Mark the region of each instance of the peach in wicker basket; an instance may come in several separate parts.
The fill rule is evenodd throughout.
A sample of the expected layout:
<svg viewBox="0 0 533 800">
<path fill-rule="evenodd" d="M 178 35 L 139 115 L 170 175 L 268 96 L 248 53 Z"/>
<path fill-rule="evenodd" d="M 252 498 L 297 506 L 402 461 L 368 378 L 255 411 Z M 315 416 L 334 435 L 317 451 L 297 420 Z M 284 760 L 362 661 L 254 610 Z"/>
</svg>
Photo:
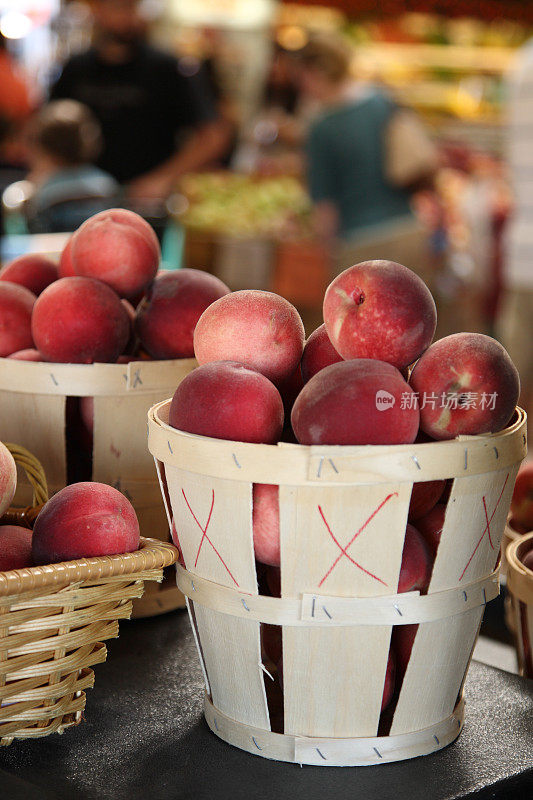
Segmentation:
<svg viewBox="0 0 533 800">
<path fill-rule="evenodd" d="M 141 537 L 140 550 L 128 554 L 80 559 L 43 566 L 0 572 L 0 744 L 8 745 L 16 738 L 36 738 L 64 730 L 81 722 L 86 699 L 84 690 L 94 685 L 93 665 L 105 661 L 107 653 L 103 640 L 118 637 L 118 620 L 130 618 L 133 599 L 142 596 L 144 580 L 162 581 L 163 568 L 175 563 L 177 552 L 173 545 Z M 34 489 L 34 506 L 23 509 L 10 509 L 1 520 L 6 524 L 17 524 L 31 527 L 41 505 L 47 498 L 46 480 L 41 465 L 28 451 L 15 445 L 6 445 L 18 463 L 23 466 Z"/>
</svg>

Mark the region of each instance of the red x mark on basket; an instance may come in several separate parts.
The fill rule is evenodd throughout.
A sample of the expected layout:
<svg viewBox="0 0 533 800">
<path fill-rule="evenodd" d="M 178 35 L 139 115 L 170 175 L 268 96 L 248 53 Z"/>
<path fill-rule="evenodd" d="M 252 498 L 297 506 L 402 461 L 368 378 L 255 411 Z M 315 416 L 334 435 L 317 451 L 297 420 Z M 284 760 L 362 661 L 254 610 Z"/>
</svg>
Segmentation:
<svg viewBox="0 0 533 800">
<path fill-rule="evenodd" d="M 330 575 L 340 560 L 345 557 L 356 567 L 369 576 L 385 586 L 389 586 L 384 581 L 366 569 L 352 558 L 347 552 L 355 540 L 359 536 L 385 504 L 394 496 L 398 496 L 397 493 L 391 493 L 382 501 L 370 516 L 358 530 L 345 547 L 342 546 L 332 531 L 319 504 L 318 510 L 326 527 L 329 534 L 340 551 L 341 551 L 324 576 L 318 585 L 320 587 Z"/>
<path fill-rule="evenodd" d="M 510 474 L 508 472 L 499 496 L 489 520 L 488 516 L 485 496 L 482 497 L 486 524 L 480 537 L 463 571 L 459 579 L 462 580 L 480 545 L 486 533 L 488 533 L 488 537 L 491 549 L 495 550 L 491 537 L 490 524 L 495 514 L 502 497 L 506 485 Z"/>
<path fill-rule="evenodd" d="M 212 490 L 212 499 L 208 517 L 205 527 L 202 527 L 190 505 L 183 489 L 181 490 L 186 504 L 194 520 L 202 532 L 202 535 L 197 552 L 194 566 L 196 567 L 203 544 L 205 539 L 209 543 L 236 586 L 239 588 L 239 585 L 221 555 L 207 534 L 207 532 L 211 519 L 214 506 L 215 498 L 214 490 Z"/>
</svg>

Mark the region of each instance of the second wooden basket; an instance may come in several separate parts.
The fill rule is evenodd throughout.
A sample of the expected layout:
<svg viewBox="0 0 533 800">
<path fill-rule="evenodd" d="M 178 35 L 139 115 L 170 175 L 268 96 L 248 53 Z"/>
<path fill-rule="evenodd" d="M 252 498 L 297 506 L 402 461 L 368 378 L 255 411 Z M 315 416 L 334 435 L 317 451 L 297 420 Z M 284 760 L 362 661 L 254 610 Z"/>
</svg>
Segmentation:
<svg viewBox="0 0 533 800">
<path fill-rule="evenodd" d="M 169 515 L 174 518 L 186 569 L 178 568 L 178 585 L 187 596 L 206 682 L 205 716 L 212 731 L 221 738 L 256 755 L 279 760 L 325 766 L 374 765 L 431 753 L 455 740 L 463 721 L 462 689 L 486 602 L 498 594 L 496 563 L 516 473 L 526 451 L 525 414 L 518 410 L 513 423 L 501 433 L 426 444 L 356 447 L 309 447 L 287 444 L 255 445 L 184 434 L 168 425 L 169 400 L 152 408 L 149 414 L 149 447 L 156 460 Z M 453 479 L 442 534 L 427 595 L 396 593 L 413 482 Z M 252 486 L 255 482 L 279 485 L 281 560 L 281 598 L 259 596 L 252 537 Z M 388 735 L 378 735 L 381 703 L 393 625 L 419 624 Z M 266 696 L 260 641 L 261 622 L 282 626 L 284 732 L 274 732 Z"/>
<path fill-rule="evenodd" d="M 529 678 L 533 678 L 533 571 L 524 566 L 522 559 L 527 552 L 533 548 L 533 531 L 510 543 L 506 551 L 508 565 L 507 572 L 507 584 L 510 600 L 510 612 L 513 621 L 512 630 L 514 635 L 520 674 Z"/>
</svg>

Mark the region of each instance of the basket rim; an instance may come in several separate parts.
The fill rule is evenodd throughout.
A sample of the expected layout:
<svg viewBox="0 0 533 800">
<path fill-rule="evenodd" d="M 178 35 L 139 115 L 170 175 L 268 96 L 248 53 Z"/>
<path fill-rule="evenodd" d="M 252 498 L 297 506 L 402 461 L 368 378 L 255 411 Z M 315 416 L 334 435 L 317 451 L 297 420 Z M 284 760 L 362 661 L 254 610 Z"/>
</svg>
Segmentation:
<svg viewBox="0 0 533 800">
<path fill-rule="evenodd" d="M 127 576 L 170 566 L 177 562 L 178 550 L 173 544 L 150 538 L 140 537 L 140 545 L 138 550 L 130 553 L 77 559 L 46 565 L 0 572 L 0 597 L 15 595 L 34 590 L 68 585 L 72 583 L 103 579 L 113 576 Z"/>
<path fill-rule="evenodd" d="M 507 587 L 511 594 L 515 595 L 521 601 L 528 604 L 533 604 L 533 571 L 524 565 L 521 560 L 522 549 L 533 542 L 533 530 L 512 541 L 508 546 L 506 550 L 507 566 Z"/>
</svg>

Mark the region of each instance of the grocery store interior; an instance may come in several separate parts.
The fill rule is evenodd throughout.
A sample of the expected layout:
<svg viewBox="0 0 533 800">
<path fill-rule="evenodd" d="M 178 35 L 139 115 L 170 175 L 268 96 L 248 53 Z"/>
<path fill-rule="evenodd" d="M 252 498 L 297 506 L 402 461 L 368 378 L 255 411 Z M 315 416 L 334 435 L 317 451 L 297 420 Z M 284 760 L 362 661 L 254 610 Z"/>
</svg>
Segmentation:
<svg viewBox="0 0 533 800">
<path fill-rule="evenodd" d="M 0 267 L 28 252 L 60 256 L 73 232 L 94 213 L 119 206 L 137 212 L 153 226 L 161 247 L 162 270 L 202 269 L 220 278 L 231 290 L 259 289 L 280 293 L 300 311 L 307 338 L 321 323 L 325 288 L 345 267 L 371 259 L 397 260 L 420 275 L 430 289 L 437 307 L 437 339 L 463 331 L 487 334 L 502 343 L 518 368 L 521 382 L 520 405 L 533 417 L 533 3 L 529 0 L 202 0 L 0 0 Z M 473 659 L 516 676 L 519 671 L 504 593 L 488 605 Z M 134 651 L 141 662 L 147 656 L 136 643 L 133 628 L 125 628 L 122 666 Z M 13 757 L 13 774 L 24 775 L 25 765 Z M 119 694 L 118 672 L 107 674 Z M 147 633 L 149 620 L 136 622 Z M 165 630 L 156 647 L 164 650 Z"/>
</svg>

